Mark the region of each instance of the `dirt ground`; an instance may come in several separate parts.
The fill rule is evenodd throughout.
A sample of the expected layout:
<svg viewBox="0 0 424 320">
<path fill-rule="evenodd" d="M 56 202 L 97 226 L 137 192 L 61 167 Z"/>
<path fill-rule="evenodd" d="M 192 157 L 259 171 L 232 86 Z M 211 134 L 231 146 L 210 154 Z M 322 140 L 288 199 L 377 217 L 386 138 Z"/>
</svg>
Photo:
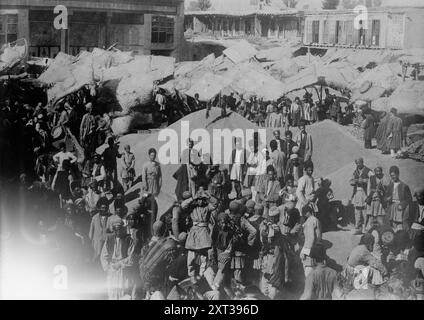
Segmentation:
<svg viewBox="0 0 424 320">
<path fill-rule="evenodd" d="M 373 169 L 378 165 L 383 166 L 386 175 L 391 165 L 396 165 L 400 168 L 401 178 L 413 190 L 424 181 L 424 164 L 410 159 L 395 160 L 388 155 L 382 155 L 377 149 L 365 150 L 363 143 L 351 134 L 348 129 L 330 120 L 327 120 L 307 127 L 307 131 L 313 135 L 313 154 L 312 159 L 315 166 L 314 176 L 329 178 L 332 182 L 332 188 L 336 199 L 347 203 L 352 195 L 352 188 L 348 182 L 355 168 L 354 160 L 359 157 L 363 157 L 367 166 Z M 213 122 L 220 116 L 220 110 L 215 108 L 211 112 L 210 119 L 205 118 L 205 110 L 198 111 L 181 120 L 189 121 L 190 127 L 190 132 L 199 128 L 205 128 L 211 132 L 215 129 L 257 129 L 256 125 L 234 113 L 223 119 Z M 353 247 L 357 245 L 360 237 L 352 234 L 352 224 L 344 230 L 335 231 L 325 233 L 323 238 L 329 242 L 328 254 L 338 265 L 343 265 Z M 137 176 L 141 174 L 143 163 L 148 160 L 147 150 L 152 147 L 158 149 L 166 143 L 158 141 L 158 133 L 149 134 L 133 134 L 125 136 L 120 139 L 121 150 L 125 144 L 129 144 L 136 157 L 136 170 Z M 179 165 L 162 165 L 162 172 L 165 177 L 161 193 L 159 197 L 159 215 L 163 212 L 173 203 L 176 180 L 171 177 L 177 169 Z M 132 201 L 128 202 L 129 209 L 135 205 L 140 191 L 140 184 L 136 184 L 128 193 Z M 180 139 L 180 121 L 169 127 L 176 130 Z M 272 129 L 267 127 L 267 146 L 272 138 Z M 296 134 L 298 130 L 294 128 L 292 133 Z"/>
</svg>

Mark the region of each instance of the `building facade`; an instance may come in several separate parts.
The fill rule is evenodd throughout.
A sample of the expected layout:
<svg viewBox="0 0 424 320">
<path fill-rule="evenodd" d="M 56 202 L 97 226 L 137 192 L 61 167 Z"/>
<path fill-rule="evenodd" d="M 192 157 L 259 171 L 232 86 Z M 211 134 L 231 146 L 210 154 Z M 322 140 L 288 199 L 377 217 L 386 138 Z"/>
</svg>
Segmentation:
<svg viewBox="0 0 424 320">
<path fill-rule="evenodd" d="M 303 21 L 301 13 L 295 10 L 277 11 L 254 10 L 250 12 L 234 13 L 209 11 L 201 12 L 186 12 L 184 26 L 185 31 L 192 30 L 194 34 L 202 34 L 220 37 L 246 37 L 250 36 L 274 39 L 300 40 L 303 29 Z"/>
<path fill-rule="evenodd" d="M 355 12 L 353 10 L 345 11 L 325 10 L 317 12 L 305 12 L 304 34 L 303 41 L 304 45 L 319 46 L 328 46 L 357 47 L 381 49 L 399 49 L 424 48 L 424 38 L 421 33 L 424 28 L 424 8 L 391 8 L 369 9 L 366 14 Z"/>
<path fill-rule="evenodd" d="M 152 54 L 173 56 L 179 59 L 184 38 L 183 30 L 184 26 L 184 0 L 91 0 L 87 1 L 75 0 L 1 0 L 0 7 L 0 46 L 24 37 L 28 42 L 30 56 L 47 57 L 53 57 L 60 51 L 75 55 L 82 50 L 91 50 L 96 47 L 107 48 L 113 45 L 120 50 L 131 51 L 141 54 Z M 54 8 L 59 5 L 65 6 L 67 10 L 68 22 L 67 29 L 55 29 L 54 20 L 60 13 L 54 13 Z"/>
</svg>

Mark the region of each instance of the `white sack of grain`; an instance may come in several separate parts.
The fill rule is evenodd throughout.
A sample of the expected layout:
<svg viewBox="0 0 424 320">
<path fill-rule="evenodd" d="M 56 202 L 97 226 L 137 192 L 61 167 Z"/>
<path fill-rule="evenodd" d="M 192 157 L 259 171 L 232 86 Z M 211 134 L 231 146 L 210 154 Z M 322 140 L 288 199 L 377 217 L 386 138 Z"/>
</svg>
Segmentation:
<svg viewBox="0 0 424 320">
<path fill-rule="evenodd" d="M 270 74 L 275 78 L 279 80 L 286 79 L 284 78 L 290 77 L 298 73 L 300 68 L 294 60 L 290 58 L 284 58 L 277 61 L 273 64 L 269 70 Z"/>
<path fill-rule="evenodd" d="M 225 76 L 216 75 L 212 73 L 205 73 L 201 78 L 194 82 L 190 89 L 185 92 L 188 96 L 194 97 L 197 92 L 201 101 L 207 101 L 211 99 L 221 92 L 223 89 L 231 83 L 231 79 L 229 77 Z"/>
<path fill-rule="evenodd" d="M 135 74 L 128 77 L 124 78 L 119 82 L 116 92 L 116 97 L 124 112 L 129 112 L 133 107 L 146 105 L 150 103 L 152 99 L 153 83 L 154 79 L 148 74 Z"/>
<path fill-rule="evenodd" d="M 359 75 L 359 76 L 352 84 L 353 89 L 358 89 L 367 81 L 371 83 L 375 87 L 381 87 L 388 91 L 392 91 L 396 89 L 401 83 L 402 79 L 400 75 L 402 71 L 399 63 L 392 63 L 380 65 L 373 69 L 367 70 Z"/>
<path fill-rule="evenodd" d="M 152 77 L 156 80 L 161 80 L 166 78 L 174 74 L 175 68 L 175 63 L 176 61 L 174 57 L 158 56 L 151 56 L 151 60 L 150 64 L 151 72 Z"/>
<path fill-rule="evenodd" d="M 130 127 L 133 116 L 131 115 L 115 118 L 112 121 L 111 128 L 113 132 L 113 134 L 118 136 L 123 135 L 124 135 L 130 132 Z"/>
<path fill-rule="evenodd" d="M 76 61 L 75 57 L 59 52 L 55 59 L 51 63 L 47 70 L 39 76 L 38 80 L 43 83 L 50 84 L 65 81 L 67 78 L 72 77 L 72 62 Z"/>
</svg>

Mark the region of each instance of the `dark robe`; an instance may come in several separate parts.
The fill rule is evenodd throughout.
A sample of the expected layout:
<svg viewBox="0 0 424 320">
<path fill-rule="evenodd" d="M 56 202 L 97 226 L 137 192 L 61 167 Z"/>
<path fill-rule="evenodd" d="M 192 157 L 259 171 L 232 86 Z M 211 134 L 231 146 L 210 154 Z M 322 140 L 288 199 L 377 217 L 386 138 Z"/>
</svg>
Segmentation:
<svg viewBox="0 0 424 320">
<path fill-rule="evenodd" d="M 402 119 L 397 116 L 392 116 L 388 122 L 387 127 L 387 131 L 386 133 L 387 137 L 391 134 L 392 136 L 391 138 L 387 138 L 388 141 L 388 147 L 389 149 L 400 150 L 402 146 L 403 136 L 402 138 L 403 130 L 403 123 Z"/>
<path fill-rule="evenodd" d="M 378 127 L 375 135 L 377 142 L 377 149 L 381 150 L 382 151 L 387 151 L 387 135 L 386 137 L 387 125 L 388 123 L 390 118 L 390 114 L 388 114 L 382 118 Z"/>
<path fill-rule="evenodd" d="M 186 164 L 182 164 L 177 171 L 173 174 L 173 178 L 177 180 L 176 188 L 175 189 L 175 193 L 178 201 L 179 201 L 183 200 L 182 196 L 185 191 L 189 191 L 188 177 L 187 170 L 187 166 Z"/>
<path fill-rule="evenodd" d="M 282 150 L 280 151 L 284 152 L 286 159 L 286 164 L 289 158 L 290 160 L 290 156 L 294 153 L 292 151 L 293 147 L 298 146 L 296 142 L 292 140 L 288 141 L 287 140 L 283 140 L 282 146 Z"/>
</svg>

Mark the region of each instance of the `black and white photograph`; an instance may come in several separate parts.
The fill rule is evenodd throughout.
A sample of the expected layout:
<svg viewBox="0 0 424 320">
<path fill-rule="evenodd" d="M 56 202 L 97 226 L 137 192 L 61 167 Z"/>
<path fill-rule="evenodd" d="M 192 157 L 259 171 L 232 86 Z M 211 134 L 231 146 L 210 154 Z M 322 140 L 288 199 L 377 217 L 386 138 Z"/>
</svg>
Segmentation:
<svg viewBox="0 0 424 320">
<path fill-rule="evenodd" d="M 157 319 L 176 317 L 199 318 L 209 315 L 257 317 L 275 312 L 258 301 L 307 300 L 424 300 L 424 0 L 0 0 L 0 300 L 163 300 Z"/>
</svg>

